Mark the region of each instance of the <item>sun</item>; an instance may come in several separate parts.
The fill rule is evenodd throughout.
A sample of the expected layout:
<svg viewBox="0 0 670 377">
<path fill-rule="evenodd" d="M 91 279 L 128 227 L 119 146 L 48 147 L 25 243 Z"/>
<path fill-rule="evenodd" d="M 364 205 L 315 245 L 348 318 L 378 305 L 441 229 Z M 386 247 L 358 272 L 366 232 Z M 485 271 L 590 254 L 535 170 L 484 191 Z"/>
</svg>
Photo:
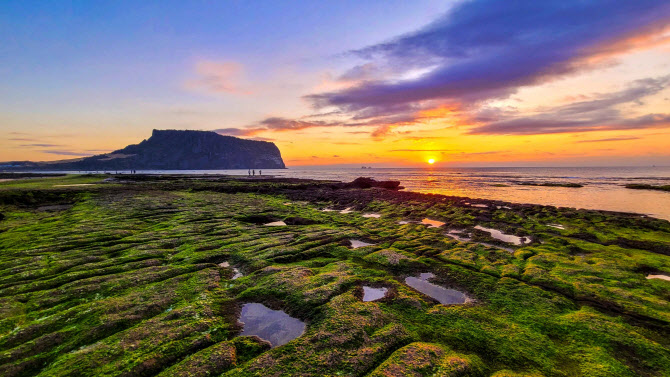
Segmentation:
<svg viewBox="0 0 670 377">
<path fill-rule="evenodd" d="M 427 162 L 432 165 L 433 164 L 435 163 L 435 159 L 431 158 L 430 160 L 429 158 Z"/>
</svg>

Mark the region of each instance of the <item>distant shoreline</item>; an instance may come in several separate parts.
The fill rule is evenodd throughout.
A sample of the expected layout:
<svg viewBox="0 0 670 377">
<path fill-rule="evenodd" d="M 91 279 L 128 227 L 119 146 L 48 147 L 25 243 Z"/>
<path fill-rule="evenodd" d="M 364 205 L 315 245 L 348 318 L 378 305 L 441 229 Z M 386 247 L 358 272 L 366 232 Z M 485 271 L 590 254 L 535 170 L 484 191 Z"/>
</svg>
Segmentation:
<svg viewBox="0 0 670 377">
<path fill-rule="evenodd" d="M 90 173 L 84 174 L 42 173 L 0 173 L 0 182 L 11 181 L 15 174 L 20 176 L 16 180 L 63 177 L 67 175 L 87 177 L 98 177 L 106 183 L 137 183 L 154 181 L 159 182 L 172 182 L 180 180 L 211 182 L 224 181 L 257 182 L 255 183 L 270 182 L 313 185 L 338 185 L 343 186 L 349 184 L 341 180 L 333 180 L 310 178 L 279 177 L 272 175 L 253 176 L 210 173 L 196 174 L 180 173 L 159 173 L 115 174 L 110 172 L 103 174 L 94 174 Z M 435 195 L 457 200 L 464 203 L 466 207 L 491 206 L 520 207 L 534 206 L 538 205 L 551 208 L 560 208 L 553 205 L 533 203 L 467 196 L 439 194 L 428 194 L 431 196 Z M 640 213 L 602 209 L 584 209 L 570 206 L 566 207 L 576 211 L 586 211 L 620 215 L 628 217 L 634 217 L 645 218 L 650 217 L 670 221 L 670 219 Z M 398 192 L 420 195 L 427 195 L 426 193 L 410 190 L 404 190 Z M 566 188 L 558 185 L 548 185 L 532 184 L 532 186 L 555 188 Z M 568 190 L 573 190 L 576 186 L 567 186 Z"/>
</svg>

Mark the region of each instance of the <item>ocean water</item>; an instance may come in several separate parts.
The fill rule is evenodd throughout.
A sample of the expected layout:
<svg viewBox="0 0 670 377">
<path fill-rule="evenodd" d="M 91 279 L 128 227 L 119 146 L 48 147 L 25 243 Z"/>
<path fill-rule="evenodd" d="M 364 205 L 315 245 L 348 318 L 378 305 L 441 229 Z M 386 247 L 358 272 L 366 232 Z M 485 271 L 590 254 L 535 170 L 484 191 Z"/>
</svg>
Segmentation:
<svg viewBox="0 0 670 377">
<path fill-rule="evenodd" d="M 670 192 L 626 189 L 624 185 L 633 183 L 659 185 L 670 185 L 670 166 L 665 167 L 589 167 L 569 168 L 557 167 L 545 168 L 533 167 L 511 168 L 369 168 L 298 167 L 281 170 L 263 170 L 263 175 L 270 176 L 350 181 L 360 176 L 369 177 L 379 180 L 398 180 L 406 190 L 424 193 L 432 193 L 475 198 L 492 199 L 518 203 L 527 203 L 589 209 L 606 210 L 637 213 L 670 220 Z M 223 174 L 247 176 L 247 170 L 195 171 L 137 171 L 139 173 Z M 519 185 L 524 182 L 575 183 L 585 185 L 581 188 L 529 186 Z"/>
<path fill-rule="evenodd" d="M 349 181 L 361 176 L 371 177 L 380 180 L 398 180 L 405 189 L 411 191 L 477 198 L 500 200 L 517 203 L 527 203 L 589 209 L 606 210 L 637 213 L 670 220 L 670 192 L 626 189 L 624 185 L 633 183 L 659 185 L 670 185 L 670 167 L 622 167 L 538 168 L 534 167 L 514 168 L 441 168 L 387 169 L 383 168 L 361 169 L 322 169 L 310 167 L 278 171 L 276 175 L 304 178 L 328 179 Z M 526 186 L 519 183 L 577 183 L 585 186 L 580 188 L 533 186 Z"/>
</svg>

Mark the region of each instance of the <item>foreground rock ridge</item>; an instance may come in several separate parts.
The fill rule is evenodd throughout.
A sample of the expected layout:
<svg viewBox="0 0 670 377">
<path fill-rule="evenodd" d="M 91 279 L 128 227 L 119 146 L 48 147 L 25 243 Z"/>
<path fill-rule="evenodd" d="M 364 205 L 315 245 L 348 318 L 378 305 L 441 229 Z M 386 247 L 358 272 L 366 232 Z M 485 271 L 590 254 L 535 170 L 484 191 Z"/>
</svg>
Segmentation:
<svg viewBox="0 0 670 377">
<path fill-rule="evenodd" d="M 208 170 L 231 169 L 284 169 L 285 165 L 277 146 L 272 142 L 249 140 L 220 135 L 211 131 L 169 130 L 153 130 L 152 136 L 138 144 L 128 146 L 110 153 L 78 159 L 49 162 L 13 162 L 0 164 L 0 169 L 9 170 L 29 169 L 34 170 L 59 170 L 82 171 L 117 170 Z"/>
<path fill-rule="evenodd" d="M 582 376 L 670 376 L 670 280 L 670 229 L 669 221 L 631 214 L 561 208 L 399 191 L 399 182 L 378 182 L 364 177 L 351 182 L 210 176 L 62 175 L 0 182 L 0 376 L 473 376 L 477 377 Z M 279 322 L 261 329 L 265 337 L 241 335 L 245 325 L 239 322 L 244 307 L 281 311 L 305 325 L 289 338 Z M 467 298 L 450 304 L 434 295 L 442 292 Z M 254 311 L 247 325 L 264 326 Z M 381 292 L 376 298 L 364 298 L 372 288 Z"/>
</svg>

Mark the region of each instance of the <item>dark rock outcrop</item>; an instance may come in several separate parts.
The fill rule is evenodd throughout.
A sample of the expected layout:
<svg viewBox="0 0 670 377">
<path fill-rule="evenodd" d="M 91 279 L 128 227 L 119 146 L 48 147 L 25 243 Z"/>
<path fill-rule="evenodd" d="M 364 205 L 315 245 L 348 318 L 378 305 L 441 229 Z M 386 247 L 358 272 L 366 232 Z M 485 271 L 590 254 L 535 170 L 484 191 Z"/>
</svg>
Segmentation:
<svg viewBox="0 0 670 377">
<path fill-rule="evenodd" d="M 285 165 L 279 150 L 274 143 L 262 141 L 247 140 L 229 136 L 223 136 L 210 131 L 168 130 L 154 130 L 151 137 L 138 144 L 128 146 L 110 153 L 78 159 L 53 162 L 23 162 L 0 164 L 0 169 L 7 170 L 29 169 L 34 170 L 70 170 L 83 171 L 106 170 L 207 170 L 230 169 L 284 169 Z"/>
<path fill-rule="evenodd" d="M 374 187 L 384 188 L 392 190 L 396 190 L 401 189 L 399 181 L 377 181 L 371 178 L 364 177 L 360 177 L 355 179 L 355 180 L 351 182 L 346 184 L 346 188 L 360 188 L 362 189 Z"/>
</svg>

